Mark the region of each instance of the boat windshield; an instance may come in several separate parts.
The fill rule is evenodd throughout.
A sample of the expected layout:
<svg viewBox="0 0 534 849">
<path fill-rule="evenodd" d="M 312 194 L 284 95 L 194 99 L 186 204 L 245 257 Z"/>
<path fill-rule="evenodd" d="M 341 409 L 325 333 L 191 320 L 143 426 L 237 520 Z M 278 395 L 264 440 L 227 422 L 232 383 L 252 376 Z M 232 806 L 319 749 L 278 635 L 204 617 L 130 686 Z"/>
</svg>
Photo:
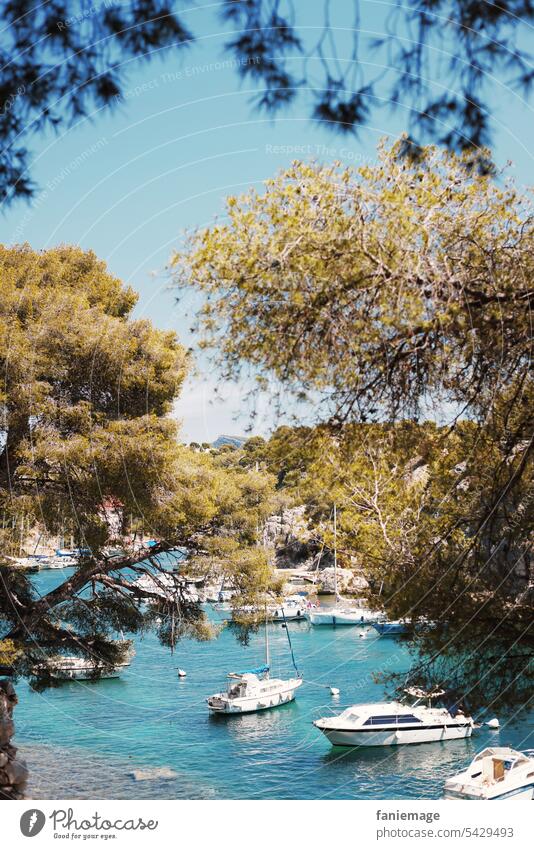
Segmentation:
<svg viewBox="0 0 534 849">
<path fill-rule="evenodd" d="M 348 708 L 343 712 L 342 717 L 344 719 L 354 721 L 354 722 L 359 720 L 359 714 L 356 713 L 352 708 Z"/>
<path fill-rule="evenodd" d="M 502 760 L 506 765 L 507 770 L 528 762 L 528 758 L 521 752 L 516 752 L 512 750 L 503 750 L 495 749 L 490 747 L 483 750 L 474 758 L 474 762 L 477 762 L 489 757 L 492 757 L 496 760 Z"/>
<path fill-rule="evenodd" d="M 483 759 L 494 754 L 494 750 L 491 748 L 487 748 L 483 750 L 473 758 L 475 762 Z"/>
</svg>

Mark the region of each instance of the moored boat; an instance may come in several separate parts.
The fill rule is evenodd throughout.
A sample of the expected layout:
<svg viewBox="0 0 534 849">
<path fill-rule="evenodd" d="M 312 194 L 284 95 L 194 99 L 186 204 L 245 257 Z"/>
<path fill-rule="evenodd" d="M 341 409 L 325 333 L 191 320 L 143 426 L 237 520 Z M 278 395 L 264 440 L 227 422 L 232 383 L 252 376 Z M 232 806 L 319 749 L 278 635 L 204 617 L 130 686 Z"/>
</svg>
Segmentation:
<svg viewBox="0 0 534 849">
<path fill-rule="evenodd" d="M 382 636 L 400 636 L 409 633 L 410 629 L 410 625 L 403 618 L 398 620 L 382 621 L 376 621 L 371 623 L 374 629 Z"/>
<path fill-rule="evenodd" d="M 40 563 L 36 559 L 29 557 L 20 557 L 16 558 L 8 557 L 6 559 L 10 561 L 14 566 L 21 571 L 30 573 L 34 573 L 39 572 L 40 567 Z"/>
<path fill-rule="evenodd" d="M 325 717 L 317 720 L 313 723 L 327 738 L 332 745 L 348 747 L 361 746 L 383 746 L 455 740 L 471 736 L 474 724 L 473 719 L 461 712 L 446 708 L 432 706 L 432 701 L 443 695 L 443 691 L 428 693 L 421 692 L 411 704 L 398 701 L 352 705 L 337 716 Z M 413 689 L 406 693 L 414 695 Z"/>
<path fill-rule="evenodd" d="M 378 612 L 372 611 L 364 607 L 355 606 L 353 607 L 347 604 L 342 604 L 331 607 L 322 607 L 308 610 L 307 617 L 311 625 L 318 626 L 323 625 L 336 626 L 375 625 L 382 615 Z"/>
<path fill-rule="evenodd" d="M 488 747 L 479 753 L 465 770 L 448 779 L 444 785 L 444 799 L 493 800 L 534 800 L 534 758 L 532 750 L 522 752 L 506 747 Z"/>
<path fill-rule="evenodd" d="M 83 658 L 75 656 L 61 655 L 49 659 L 46 664 L 42 664 L 36 671 L 48 674 L 52 678 L 59 681 L 80 680 L 94 680 L 118 678 L 123 670 L 130 666 L 133 657 L 135 653 L 130 643 L 127 655 L 122 663 L 112 666 L 107 665 L 100 661 Z"/>
<path fill-rule="evenodd" d="M 338 592 L 337 567 L 337 508 L 334 504 L 333 513 L 333 524 L 334 544 L 333 548 L 334 560 L 334 592 L 336 599 L 336 604 L 331 607 L 318 607 L 308 609 L 306 617 L 312 626 L 351 626 L 372 624 L 381 618 L 382 614 L 370 610 L 361 604 L 347 602 L 342 600 Z"/>
<path fill-rule="evenodd" d="M 54 556 L 51 556 L 41 561 L 41 569 L 62 569 L 74 567 L 78 565 L 78 560 L 74 557 L 66 555 L 58 555 Z"/>
<path fill-rule="evenodd" d="M 217 693 L 207 699 L 209 710 L 215 713 L 234 714 L 250 713 L 272 708 L 293 701 L 296 691 L 303 683 L 302 678 L 280 679 L 269 677 L 269 667 L 266 665 L 261 667 L 242 672 L 228 674 L 228 684 L 226 692 Z"/>
<path fill-rule="evenodd" d="M 307 603 L 303 596 L 294 595 L 284 598 L 281 604 L 272 610 L 268 611 L 268 616 L 272 622 L 278 622 L 299 621 L 307 618 Z"/>
<path fill-rule="evenodd" d="M 268 611 L 266 606 L 265 611 L 265 662 L 263 666 L 239 672 L 228 673 L 228 682 L 226 691 L 214 694 L 206 699 L 210 712 L 225 714 L 238 714 L 255 712 L 276 707 L 294 700 L 297 689 L 302 685 L 303 681 L 296 667 L 291 646 L 291 642 L 288 633 L 288 640 L 297 676 L 288 679 L 270 678 L 270 660 L 268 622 Z"/>
</svg>

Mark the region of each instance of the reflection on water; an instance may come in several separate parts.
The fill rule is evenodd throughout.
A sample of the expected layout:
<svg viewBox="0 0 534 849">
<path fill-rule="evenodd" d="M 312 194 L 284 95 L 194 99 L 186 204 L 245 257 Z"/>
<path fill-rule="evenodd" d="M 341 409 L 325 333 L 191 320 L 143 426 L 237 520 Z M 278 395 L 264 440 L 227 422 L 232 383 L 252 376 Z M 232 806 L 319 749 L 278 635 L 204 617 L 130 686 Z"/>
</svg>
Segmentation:
<svg viewBox="0 0 534 849">
<path fill-rule="evenodd" d="M 225 687 L 227 672 L 255 666 L 264 660 L 263 634 L 254 635 L 246 648 L 225 630 L 214 643 L 182 642 L 173 656 L 150 635 L 136 641 L 136 657 L 120 679 L 68 683 L 56 689 L 35 694 L 21 682 L 18 686 L 19 703 L 16 713 L 18 745 L 25 748 L 33 773 L 32 794 L 44 798 L 351 798 L 371 799 L 440 798 L 445 778 L 463 768 L 480 748 L 492 743 L 520 748 L 534 746 L 533 714 L 516 718 L 508 725 L 503 715 L 499 732 L 483 729 L 469 740 L 384 748 L 334 749 L 312 725 L 312 720 L 357 702 L 381 700 L 384 692 L 372 677 L 377 670 L 407 669 L 409 659 L 405 648 L 394 640 L 360 638 L 358 628 L 310 628 L 306 622 L 287 624 L 304 684 L 298 691 L 295 701 L 274 710 L 239 716 L 210 716 L 205 698 Z M 269 627 L 274 676 L 293 674 L 285 629 L 276 623 Z M 155 766 L 172 768 L 177 777 L 171 780 L 134 781 L 132 769 Z M 63 577 L 60 573 L 44 572 L 34 576 L 43 592 Z M 328 686 L 340 687 L 340 699 L 330 697 Z M 187 679 L 178 679 L 177 666 L 187 670 Z"/>
<path fill-rule="evenodd" d="M 283 735 L 285 731 L 290 729 L 296 718 L 295 711 L 298 705 L 294 702 L 284 704 L 274 710 L 266 710 L 241 715 L 209 714 L 209 723 L 219 727 L 227 739 L 234 740 L 238 743 L 250 745 L 257 743 L 263 743 L 266 735 L 276 736 Z"/>
</svg>

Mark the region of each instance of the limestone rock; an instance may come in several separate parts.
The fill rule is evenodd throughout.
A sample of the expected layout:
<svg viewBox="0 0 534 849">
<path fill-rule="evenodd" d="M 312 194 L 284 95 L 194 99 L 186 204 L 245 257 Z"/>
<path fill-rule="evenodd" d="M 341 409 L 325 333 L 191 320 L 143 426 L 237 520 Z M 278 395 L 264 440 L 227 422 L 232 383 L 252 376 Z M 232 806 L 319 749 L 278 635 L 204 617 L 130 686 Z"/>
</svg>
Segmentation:
<svg viewBox="0 0 534 849">
<path fill-rule="evenodd" d="M 16 758 L 17 750 L 10 742 L 15 732 L 15 725 L 12 717 L 14 708 L 17 702 L 16 692 L 10 680 L 2 679 L 0 683 L 0 799 L 7 799 L 16 800 L 23 799 L 28 776 L 28 770 L 24 761 Z"/>
<path fill-rule="evenodd" d="M 271 516 L 266 520 L 264 531 L 264 543 L 266 546 L 273 547 L 278 544 L 286 544 L 293 540 L 298 540 L 304 543 L 309 539 L 310 535 L 305 516 L 306 505 L 301 505 L 296 507 L 284 510 L 279 514 Z"/>
<path fill-rule="evenodd" d="M 363 576 L 348 569 L 337 568 L 337 586 L 338 592 L 352 593 L 356 593 L 365 589 L 368 587 L 368 582 Z M 318 581 L 320 591 L 327 593 L 334 593 L 335 589 L 334 570 L 333 566 L 328 567 L 321 571 Z"/>
<path fill-rule="evenodd" d="M 149 780 L 159 780 L 163 779 L 168 780 L 173 779 L 177 777 L 177 773 L 167 767 L 148 767 L 150 768 L 134 769 L 132 775 L 136 781 Z"/>
</svg>

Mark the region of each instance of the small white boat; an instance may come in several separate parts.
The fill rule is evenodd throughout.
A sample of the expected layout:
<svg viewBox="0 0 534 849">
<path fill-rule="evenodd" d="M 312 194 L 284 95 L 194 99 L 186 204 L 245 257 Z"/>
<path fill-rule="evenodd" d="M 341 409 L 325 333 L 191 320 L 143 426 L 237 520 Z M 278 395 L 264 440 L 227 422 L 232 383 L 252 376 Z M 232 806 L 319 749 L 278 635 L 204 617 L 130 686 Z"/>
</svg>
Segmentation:
<svg viewBox="0 0 534 849">
<path fill-rule="evenodd" d="M 309 610 L 307 614 L 308 621 L 315 626 L 327 625 L 330 626 L 340 626 L 373 625 L 378 622 L 381 616 L 380 612 L 372 611 L 364 607 L 345 605 L 337 605 L 330 608 L 322 607 Z"/>
<path fill-rule="evenodd" d="M 295 678 L 286 679 L 270 678 L 270 663 L 268 629 L 268 611 L 266 606 L 265 613 L 265 662 L 263 666 L 241 672 L 229 673 L 227 691 L 214 694 L 206 699 L 210 712 L 224 714 L 239 714 L 255 712 L 276 707 L 294 700 L 296 690 L 302 685 L 303 681 L 299 674 Z"/>
<path fill-rule="evenodd" d="M 113 667 L 105 667 L 103 664 L 74 656 L 58 656 L 47 663 L 46 668 L 53 679 L 60 680 L 93 680 L 118 678 L 123 670 L 130 666 L 131 660 L 125 662 Z"/>
<path fill-rule="evenodd" d="M 373 627 L 381 636 L 400 636 L 408 633 L 410 629 L 410 625 L 403 618 L 398 620 L 393 620 L 380 622 L 378 621 L 372 623 Z"/>
<path fill-rule="evenodd" d="M 432 700 L 443 695 L 443 691 L 425 694 L 421 691 L 407 690 L 408 694 L 418 693 L 412 705 L 396 701 L 379 703 L 357 704 L 346 709 L 340 715 L 327 717 L 316 720 L 313 724 L 324 734 L 332 745 L 348 747 L 359 746 L 383 746 L 455 740 L 471 736 L 474 724 L 473 719 L 460 712 L 454 714 L 446 708 L 432 707 Z M 426 699 L 427 705 L 423 704 Z"/>
<path fill-rule="evenodd" d="M 40 562 L 36 559 L 29 557 L 11 557 L 7 556 L 6 559 L 19 569 L 20 571 L 29 572 L 38 572 L 40 568 Z"/>
<path fill-rule="evenodd" d="M 299 621 L 307 618 L 307 604 L 305 600 L 302 596 L 289 596 L 277 607 L 267 613 L 272 622 L 280 622 Z"/>
<path fill-rule="evenodd" d="M 123 645 L 128 649 L 123 662 L 111 667 L 106 665 L 100 661 L 75 656 L 63 655 L 57 655 L 36 667 L 35 672 L 48 673 L 52 678 L 63 681 L 74 680 L 93 680 L 118 678 L 123 670 L 129 666 L 135 654 L 131 641 L 123 641 Z"/>
<path fill-rule="evenodd" d="M 295 697 L 295 692 L 303 683 L 302 678 L 294 678 L 285 680 L 270 678 L 268 665 L 257 669 L 228 675 L 229 682 L 226 692 L 217 693 L 206 700 L 210 711 L 215 713 L 236 714 L 255 712 L 279 706 L 292 701 Z"/>
<path fill-rule="evenodd" d="M 64 555 L 56 555 L 43 560 L 41 568 L 46 569 L 62 569 L 78 566 L 78 560 L 72 556 Z"/>
<path fill-rule="evenodd" d="M 465 771 L 461 772 L 446 780 L 444 788 L 444 799 L 491 800 L 534 800 L 534 759 L 532 750 L 523 753 L 507 747 L 491 747 L 485 749 L 478 754 Z"/>
</svg>

